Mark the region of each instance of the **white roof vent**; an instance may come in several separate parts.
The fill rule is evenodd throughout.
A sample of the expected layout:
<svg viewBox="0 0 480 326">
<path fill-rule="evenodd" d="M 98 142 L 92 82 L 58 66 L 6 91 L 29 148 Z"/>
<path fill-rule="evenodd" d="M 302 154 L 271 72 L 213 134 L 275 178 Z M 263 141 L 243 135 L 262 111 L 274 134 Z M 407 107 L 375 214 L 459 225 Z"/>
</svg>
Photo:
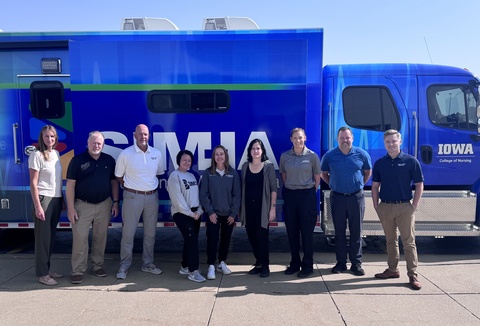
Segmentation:
<svg viewBox="0 0 480 326">
<path fill-rule="evenodd" d="M 165 31 L 172 30 L 180 30 L 173 22 L 168 19 L 164 18 L 157 18 L 143 17 L 141 18 L 126 18 L 122 19 L 121 26 L 122 30 L 167 30 Z"/>
<path fill-rule="evenodd" d="M 259 28 L 257 24 L 251 19 L 247 17 L 224 17 L 220 18 L 206 18 L 203 20 L 202 29 L 205 30 L 258 30 Z"/>
</svg>

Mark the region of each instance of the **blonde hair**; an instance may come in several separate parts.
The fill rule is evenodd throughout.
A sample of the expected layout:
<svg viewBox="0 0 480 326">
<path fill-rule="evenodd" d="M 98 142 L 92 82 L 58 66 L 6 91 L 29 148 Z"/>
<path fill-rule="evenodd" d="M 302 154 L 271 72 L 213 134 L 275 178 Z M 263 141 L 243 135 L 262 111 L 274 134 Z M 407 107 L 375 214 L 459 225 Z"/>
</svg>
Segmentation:
<svg viewBox="0 0 480 326">
<path fill-rule="evenodd" d="M 400 140 L 401 138 L 401 133 L 398 131 L 394 129 L 390 129 L 386 131 L 385 130 L 383 138 L 385 139 L 388 136 L 393 135 L 397 135 Z"/>
<path fill-rule="evenodd" d="M 38 142 L 36 147 L 38 151 L 40 151 L 45 160 L 48 161 L 49 159 L 49 154 L 48 149 L 43 140 L 43 133 L 47 131 L 51 131 L 54 133 L 55 141 L 53 148 L 55 148 L 58 142 L 58 135 L 56 130 L 54 126 L 49 125 L 45 125 L 40 131 L 38 139 Z"/>
</svg>

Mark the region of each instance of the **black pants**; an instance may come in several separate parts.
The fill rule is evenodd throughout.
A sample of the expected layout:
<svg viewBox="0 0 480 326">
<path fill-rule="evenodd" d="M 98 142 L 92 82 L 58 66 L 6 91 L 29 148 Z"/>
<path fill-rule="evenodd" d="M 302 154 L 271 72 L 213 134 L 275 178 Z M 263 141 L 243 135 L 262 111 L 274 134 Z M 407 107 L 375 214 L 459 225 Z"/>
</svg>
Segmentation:
<svg viewBox="0 0 480 326">
<path fill-rule="evenodd" d="M 290 246 L 291 256 L 290 266 L 296 268 L 300 267 L 305 270 L 313 270 L 313 234 L 317 218 L 317 200 L 315 187 L 302 190 L 291 190 L 283 187 L 283 194 L 284 204 L 283 208 L 286 228 Z M 303 260 L 300 259 L 300 235 L 303 249 Z"/>
<path fill-rule="evenodd" d="M 356 264 L 361 263 L 362 255 L 362 243 L 361 239 L 363 218 L 365 209 L 365 199 L 363 190 L 352 196 L 345 196 L 336 194 L 331 191 L 331 204 L 332 216 L 335 232 L 335 242 L 336 258 L 337 262 L 343 263 L 347 263 L 347 249 L 346 226 L 348 221 L 349 232 L 350 234 L 349 257 L 352 264 Z"/>
<path fill-rule="evenodd" d="M 269 238 L 268 240 L 269 231 L 268 227 L 263 229 L 261 226 L 261 209 L 262 207 L 261 200 L 257 201 L 247 201 L 247 199 L 245 203 L 246 215 L 246 221 L 245 226 L 248 238 L 251 245 L 254 256 L 256 260 L 255 265 L 257 266 L 261 265 L 264 267 L 269 267 Z"/>
<path fill-rule="evenodd" d="M 206 226 L 207 244 L 207 264 L 211 265 L 215 264 L 218 244 L 220 239 L 220 245 L 218 249 L 218 262 L 226 261 L 228 254 L 230 243 L 231 237 L 233 230 L 234 224 L 229 225 L 227 220 L 229 216 L 223 216 L 217 215 L 217 224 L 212 223 L 208 217 L 207 218 Z"/>
<path fill-rule="evenodd" d="M 200 227 L 201 219 L 195 220 L 191 217 L 180 213 L 173 214 L 173 219 L 182 234 L 184 241 L 182 256 L 182 261 L 181 263 L 182 267 L 188 267 L 189 271 L 192 272 L 198 270 L 199 264 L 198 236 Z"/>
</svg>

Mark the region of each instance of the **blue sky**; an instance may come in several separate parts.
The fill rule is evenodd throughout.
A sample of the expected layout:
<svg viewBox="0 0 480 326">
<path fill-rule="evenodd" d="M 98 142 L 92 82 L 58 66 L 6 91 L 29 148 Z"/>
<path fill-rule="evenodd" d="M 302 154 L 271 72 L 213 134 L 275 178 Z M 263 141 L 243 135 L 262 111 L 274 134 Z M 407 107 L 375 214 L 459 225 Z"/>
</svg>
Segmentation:
<svg viewBox="0 0 480 326">
<path fill-rule="evenodd" d="M 30 0 L 3 0 L 0 12 L 0 28 L 6 32 L 23 31 L 94 31 L 119 30 L 122 17 L 164 17 L 170 19 L 182 30 L 197 30 L 201 28 L 202 19 L 208 17 L 243 16 L 250 17 L 263 29 L 322 27 L 325 33 L 324 64 L 343 63 L 375 63 L 394 62 L 431 63 L 456 66 L 468 69 L 480 75 L 480 49 L 479 28 L 480 0 L 415 0 L 392 1 L 388 0 L 288 0 L 175 0 L 171 1 L 157 0 L 95 0 L 70 1 L 66 0 L 34 1 Z"/>
</svg>

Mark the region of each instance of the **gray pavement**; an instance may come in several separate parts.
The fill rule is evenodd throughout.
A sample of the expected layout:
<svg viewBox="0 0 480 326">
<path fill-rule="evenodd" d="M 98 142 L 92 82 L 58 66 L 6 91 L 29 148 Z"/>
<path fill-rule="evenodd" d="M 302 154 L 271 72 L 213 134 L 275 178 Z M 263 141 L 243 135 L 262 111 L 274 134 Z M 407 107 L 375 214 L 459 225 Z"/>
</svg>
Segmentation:
<svg viewBox="0 0 480 326">
<path fill-rule="evenodd" d="M 418 271 L 423 287 L 419 292 L 408 288 L 404 262 L 401 266 L 401 279 L 377 280 L 372 275 L 385 269 L 386 254 L 368 253 L 364 255 L 365 276 L 357 277 L 348 272 L 341 274 L 331 274 L 330 270 L 335 261 L 333 252 L 315 252 L 315 273 L 307 279 L 284 275 L 284 270 L 289 260 L 289 252 L 271 252 L 271 276 L 264 279 L 247 274 L 253 259 L 250 252 L 231 252 L 228 261 L 233 273 L 227 276 L 217 273 L 217 279 L 195 284 L 178 273 L 180 252 L 156 252 L 156 264 L 164 271 L 160 276 L 140 272 L 141 254 L 135 253 L 134 262 L 126 280 L 116 280 L 115 275 L 119 262 L 117 253 L 107 253 L 105 268 L 110 275 L 102 279 L 87 273 L 81 285 L 70 284 L 70 254 L 56 253 L 52 256 L 52 270 L 67 275 L 54 287 L 48 287 L 37 282 L 34 272 L 33 254 L 0 254 L 0 325 L 7 325 L 240 325 L 454 325 L 480 325 L 480 255 L 421 255 Z M 200 268 L 205 275 L 207 265 L 201 264 Z M 201 252 L 201 262 L 206 260 L 205 253 Z"/>
</svg>

